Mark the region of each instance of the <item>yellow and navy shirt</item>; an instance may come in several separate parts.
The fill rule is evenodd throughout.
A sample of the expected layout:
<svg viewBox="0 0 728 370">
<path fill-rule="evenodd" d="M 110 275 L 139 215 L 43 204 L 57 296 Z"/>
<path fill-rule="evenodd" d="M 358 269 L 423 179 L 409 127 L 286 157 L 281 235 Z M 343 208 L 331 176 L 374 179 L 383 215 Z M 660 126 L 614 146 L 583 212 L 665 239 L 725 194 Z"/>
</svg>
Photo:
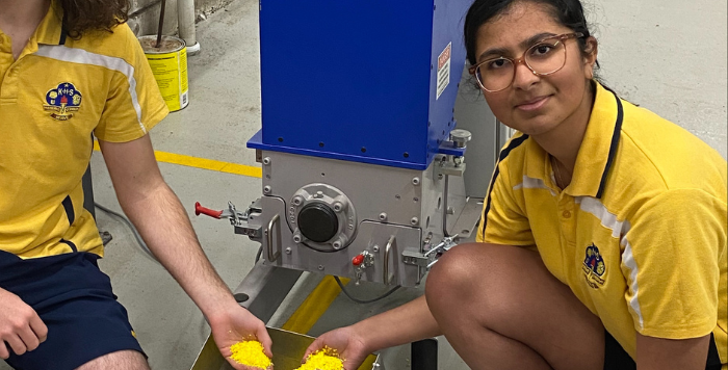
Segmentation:
<svg viewBox="0 0 728 370">
<path fill-rule="evenodd" d="M 598 85 L 593 110 L 577 158 L 572 181 L 563 191 L 556 185 L 548 154 L 534 140 L 518 132 L 502 150 L 484 207 L 477 241 L 507 245 L 527 246 L 537 249 L 549 271 L 564 284 L 568 285 L 581 302 L 600 318 L 605 327 L 632 357 L 636 358 L 636 333 L 652 337 L 675 339 L 697 338 L 713 333 L 722 363 L 726 365 L 728 304 L 727 207 L 728 180 L 726 162 L 717 152 L 687 131 L 647 110 L 621 100 L 612 92 Z"/>
<path fill-rule="evenodd" d="M 0 249 L 26 259 L 80 251 L 103 255 L 103 247 L 93 217 L 83 207 L 82 177 L 88 165 L 93 148 L 92 132 L 100 141 L 125 142 L 140 138 L 152 127 L 166 116 L 168 112 L 140 45 L 127 25 L 116 26 L 112 32 L 91 32 L 78 39 L 68 38 L 62 28 L 62 11 L 58 2 L 54 2 L 17 60 L 13 59 L 11 38 L 0 30 Z"/>
</svg>

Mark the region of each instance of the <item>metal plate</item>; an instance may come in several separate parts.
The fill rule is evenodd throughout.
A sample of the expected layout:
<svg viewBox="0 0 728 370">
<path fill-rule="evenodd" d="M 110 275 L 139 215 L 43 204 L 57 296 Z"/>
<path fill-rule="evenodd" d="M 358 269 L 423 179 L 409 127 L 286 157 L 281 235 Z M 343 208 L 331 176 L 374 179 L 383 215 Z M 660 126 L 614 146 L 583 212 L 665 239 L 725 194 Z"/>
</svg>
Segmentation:
<svg viewBox="0 0 728 370">
<path fill-rule="evenodd" d="M 384 257 L 385 247 L 391 235 L 396 237 L 396 245 L 391 251 L 389 260 L 390 272 L 394 277 L 391 281 L 391 285 L 414 286 L 420 282 L 419 268 L 404 264 L 401 260 L 401 254 L 406 249 L 419 251 L 421 243 L 421 229 L 400 225 L 389 224 L 372 221 L 364 221 L 359 224 L 357 237 L 348 247 L 336 252 L 322 252 L 314 250 L 300 243 L 295 243 L 290 229 L 284 226 L 280 228 L 280 239 L 275 229 L 271 254 L 276 255 L 280 254 L 274 261 L 267 260 L 276 266 L 299 270 L 319 272 L 344 277 L 355 277 L 355 269 L 351 262 L 354 257 L 366 250 L 373 254 L 375 258 L 374 266 L 366 269 L 362 277 L 365 281 L 384 283 Z M 277 214 L 282 214 L 286 212 L 283 201 L 276 197 L 264 197 L 261 201 L 263 211 L 262 218 L 267 220 L 273 218 Z M 268 245 L 264 243 L 264 250 L 268 251 Z M 269 254 L 264 252 L 265 257 Z"/>
</svg>

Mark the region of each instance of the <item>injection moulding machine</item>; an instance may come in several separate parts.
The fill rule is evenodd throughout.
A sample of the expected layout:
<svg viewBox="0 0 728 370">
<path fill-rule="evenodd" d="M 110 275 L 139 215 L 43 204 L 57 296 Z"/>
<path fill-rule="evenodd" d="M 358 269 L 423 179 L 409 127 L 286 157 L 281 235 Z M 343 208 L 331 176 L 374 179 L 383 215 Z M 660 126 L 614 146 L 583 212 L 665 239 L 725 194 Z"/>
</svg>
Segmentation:
<svg viewBox="0 0 728 370">
<path fill-rule="evenodd" d="M 261 243 L 263 258 L 235 291 L 245 306 L 266 322 L 304 270 L 393 286 L 416 287 L 441 253 L 473 235 L 499 149 L 508 133 L 497 122 L 466 72 L 462 28 L 470 0 L 423 0 L 401 1 L 367 0 L 342 1 L 324 0 L 302 1 L 262 0 L 260 6 L 262 128 L 248 143 L 262 166 L 262 196 L 242 210 L 230 203 L 227 210 L 214 212 L 197 204 L 196 212 L 229 219 L 235 232 Z M 469 153 L 466 176 L 465 148 Z"/>
</svg>

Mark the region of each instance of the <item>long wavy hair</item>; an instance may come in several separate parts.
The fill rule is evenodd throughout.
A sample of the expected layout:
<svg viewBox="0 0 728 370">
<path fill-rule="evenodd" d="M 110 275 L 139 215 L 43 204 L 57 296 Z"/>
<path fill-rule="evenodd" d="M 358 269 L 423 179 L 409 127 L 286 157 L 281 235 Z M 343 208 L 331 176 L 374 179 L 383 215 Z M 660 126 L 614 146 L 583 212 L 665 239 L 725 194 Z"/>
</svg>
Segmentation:
<svg viewBox="0 0 728 370">
<path fill-rule="evenodd" d="M 128 19 L 128 15 L 131 5 L 129 0 L 58 0 L 64 15 L 64 23 L 68 36 L 72 38 L 79 38 L 85 33 L 89 31 L 111 31 L 115 26 L 125 23 Z"/>
</svg>

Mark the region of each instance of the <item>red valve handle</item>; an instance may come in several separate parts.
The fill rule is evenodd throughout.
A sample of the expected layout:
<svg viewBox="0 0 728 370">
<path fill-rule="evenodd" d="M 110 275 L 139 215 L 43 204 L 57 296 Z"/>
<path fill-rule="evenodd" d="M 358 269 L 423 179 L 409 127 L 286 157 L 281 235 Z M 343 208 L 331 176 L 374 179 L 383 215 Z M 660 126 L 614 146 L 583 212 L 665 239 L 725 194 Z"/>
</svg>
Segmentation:
<svg viewBox="0 0 728 370">
<path fill-rule="evenodd" d="M 220 219 L 223 212 L 221 209 L 221 211 L 217 211 L 201 206 L 199 202 L 195 202 L 195 215 L 198 216 L 201 214 L 204 214 L 215 218 Z"/>
<path fill-rule="evenodd" d="M 358 266 L 362 264 L 364 262 L 365 256 L 360 254 L 352 259 L 352 263 L 354 266 Z"/>
</svg>

